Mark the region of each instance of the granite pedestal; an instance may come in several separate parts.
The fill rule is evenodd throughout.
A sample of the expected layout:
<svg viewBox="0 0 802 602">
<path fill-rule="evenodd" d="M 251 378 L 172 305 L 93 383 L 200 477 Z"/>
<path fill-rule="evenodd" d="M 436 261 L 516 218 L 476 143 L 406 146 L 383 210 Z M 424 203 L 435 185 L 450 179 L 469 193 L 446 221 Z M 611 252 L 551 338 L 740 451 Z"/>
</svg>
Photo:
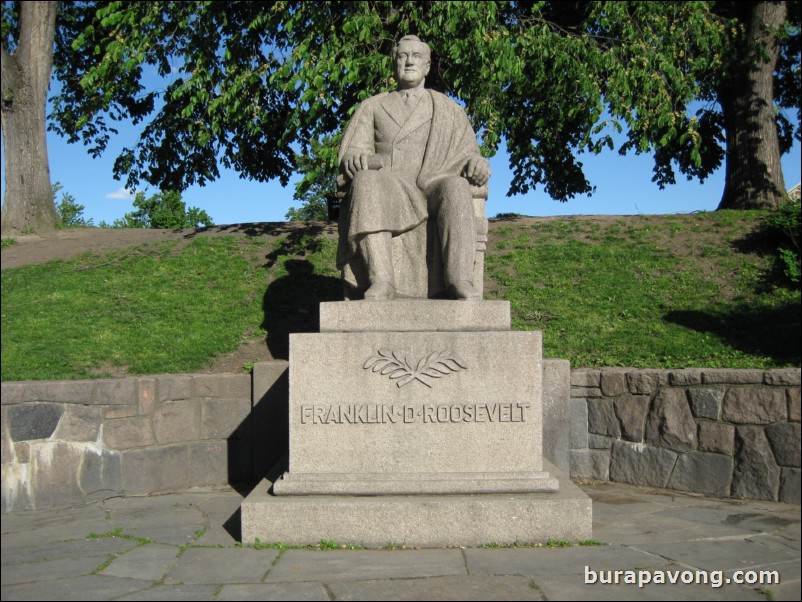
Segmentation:
<svg viewBox="0 0 802 602">
<path fill-rule="evenodd" d="M 242 504 L 243 541 L 279 541 L 296 544 L 315 543 L 322 539 L 372 546 L 384 545 L 390 540 L 411 545 L 472 545 L 491 542 L 538 541 L 549 539 L 586 539 L 591 537 L 591 501 L 543 459 L 542 358 L 540 332 L 510 332 L 508 302 L 406 300 L 321 304 L 321 333 L 290 335 L 289 470 L 273 482 L 264 481 Z"/>
</svg>

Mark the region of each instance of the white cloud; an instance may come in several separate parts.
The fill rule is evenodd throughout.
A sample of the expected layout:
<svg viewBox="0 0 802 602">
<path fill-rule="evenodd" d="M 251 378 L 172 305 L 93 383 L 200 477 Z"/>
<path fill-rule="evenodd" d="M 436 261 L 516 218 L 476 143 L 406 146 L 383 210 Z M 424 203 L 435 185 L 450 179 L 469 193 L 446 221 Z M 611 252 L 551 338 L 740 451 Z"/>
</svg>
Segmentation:
<svg viewBox="0 0 802 602">
<path fill-rule="evenodd" d="M 112 193 L 108 193 L 105 197 L 105 199 L 112 200 L 127 200 L 133 198 L 135 195 L 135 191 L 122 187 Z"/>
</svg>

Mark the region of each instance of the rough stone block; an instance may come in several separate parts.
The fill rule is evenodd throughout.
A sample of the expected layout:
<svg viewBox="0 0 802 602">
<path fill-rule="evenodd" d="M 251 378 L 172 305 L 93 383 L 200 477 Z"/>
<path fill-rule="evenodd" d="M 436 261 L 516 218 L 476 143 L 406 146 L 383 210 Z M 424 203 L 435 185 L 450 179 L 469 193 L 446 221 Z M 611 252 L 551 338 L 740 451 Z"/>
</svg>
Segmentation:
<svg viewBox="0 0 802 602">
<path fill-rule="evenodd" d="M 30 382 L 26 388 L 26 401 L 32 402 L 36 401 L 60 403 L 79 403 L 86 404 L 91 402 L 93 398 L 93 392 L 95 385 L 94 381 L 50 381 L 46 382 Z"/>
<path fill-rule="evenodd" d="M 89 406 L 69 405 L 54 434 L 55 439 L 67 441 L 84 441 L 82 442 L 94 441 L 97 439 L 100 427 L 103 420 L 103 413 L 102 408 L 95 406 Z"/>
<path fill-rule="evenodd" d="M 733 425 L 714 422 L 703 421 L 698 423 L 698 450 L 700 451 L 724 454 L 732 456 L 734 452 L 734 446 L 735 428 Z"/>
<path fill-rule="evenodd" d="M 20 442 L 16 442 L 13 444 L 14 450 L 15 461 L 19 463 L 27 463 L 31 462 L 31 441 L 22 441 Z"/>
<path fill-rule="evenodd" d="M 265 362 L 254 365 L 253 376 L 254 387 L 253 407 L 251 420 L 243 424 L 236 432 L 238 438 L 253 438 L 253 470 L 258 479 L 264 477 L 279 462 L 284 458 L 285 464 L 289 451 L 289 375 L 287 362 Z"/>
<path fill-rule="evenodd" d="M 743 384 L 759 384 L 763 382 L 764 374 L 763 370 L 725 369 L 705 369 L 702 375 L 702 382 L 705 384 L 726 384 L 730 385 Z"/>
<path fill-rule="evenodd" d="M 137 378 L 127 378 L 125 379 L 106 379 L 96 381 L 93 401 L 97 404 L 104 405 L 121 405 L 136 404 L 137 398 Z"/>
<path fill-rule="evenodd" d="M 126 405 L 121 405 L 109 407 L 106 407 L 104 414 L 104 418 L 106 419 L 127 418 L 134 417 L 140 414 L 138 406 L 134 404 L 130 404 Z"/>
<path fill-rule="evenodd" d="M 544 359 L 542 380 L 543 428 L 542 436 L 544 457 L 567 474 L 569 470 L 569 455 L 571 431 L 570 367 L 570 362 L 566 360 L 550 359 Z"/>
<path fill-rule="evenodd" d="M 122 453 L 122 476 L 123 490 L 126 495 L 143 495 L 147 494 L 182 490 L 190 487 L 189 468 L 189 451 L 187 445 L 176 445 L 167 447 L 158 447 L 140 450 L 130 450 Z"/>
<path fill-rule="evenodd" d="M 636 395 L 626 394 L 618 397 L 613 400 L 613 405 L 614 411 L 620 425 L 621 436 L 623 439 L 635 442 L 643 441 L 644 435 L 646 418 L 649 410 L 650 396 L 646 395 Z"/>
<path fill-rule="evenodd" d="M 626 377 L 626 371 L 621 369 L 614 369 L 610 370 L 602 370 L 600 376 L 600 387 L 603 394 L 606 397 L 616 396 L 624 394 L 627 390 Z"/>
<path fill-rule="evenodd" d="M 182 442 L 199 440 L 200 436 L 200 400 L 184 400 L 180 401 L 170 401 L 159 404 L 154 411 L 152 419 L 153 428 L 157 443 L 161 445 Z"/>
<path fill-rule="evenodd" d="M 688 394 L 694 416 L 698 418 L 706 418 L 714 420 L 719 420 L 721 416 L 721 410 L 724 397 L 726 392 L 724 388 L 717 388 L 707 387 L 705 388 L 692 388 L 688 390 Z"/>
<path fill-rule="evenodd" d="M 104 423 L 103 435 L 105 445 L 112 449 L 121 450 L 140 447 L 146 447 L 155 444 L 155 438 L 153 434 L 150 420 L 145 417 L 133 417 L 108 420 Z"/>
<path fill-rule="evenodd" d="M 669 488 L 684 491 L 690 491 L 718 497 L 726 497 L 729 493 L 730 483 L 733 466 L 733 461 L 731 457 L 713 453 L 688 453 L 679 455 L 668 484 Z"/>
<path fill-rule="evenodd" d="M 802 434 L 800 423 L 789 423 L 776 423 L 766 427 L 765 432 L 774 454 L 775 459 L 778 465 L 782 466 L 800 468 L 800 443 Z"/>
<path fill-rule="evenodd" d="M 798 468 L 783 467 L 781 470 L 781 479 L 779 497 L 779 501 L 785 503 L 799 505 L 802 503 L 802 496 L 801 492 L 802 486 L 802 471 Z"/>
<path fill-rule="evenodd" d="M 669 384 L 672 386 L 684 386 L 701 384 L 702 380 L 702 369 L 681 369 L 683 370 L 671 371 L 669 374 Z"/>
<path fill-rule="evenodd" d="M 588 447 L 591 449 L 608 449 L 612 448 L 613 443 L 619 439 L 593 434 L 588 434 Z"/>
<path fill-rule="evenodd" d="M 0 469 L 0 508 L 2 512 L 30 510 L 34 508 L 31 492 L 32 477 L 31 476 L 32 468 L 30 464 L 8 463 L 3 463 Z"/>
<path fill-rule="evenodd" d="M 2 420 L 0 426 L 0 433 L 1 437 L 0 441 L 1 459 L 2 464 L 10 463 L 14 461 L 14 451 L 13 442 L 10 437 L 9 433 L 7 417 L 5 408 L 2 408 Z"/>
<path fill-rule="evenodd" d="M 612 399 L 602 398 L 588 401 L 588 432 L 592 434 L 598 434 L 617 438 L 621 436 L 620 425 L 615 413 Z"/>
<path fill-rule="evenodd" d="M 251 374 L 232 374 L 197 374 L 192 376 L 193 389 L 193 393 L 192 397 L 217 398 L 222 398 L 233 399 L 237 398 L 250 399 L 251 395 Z"/>
<path fill-rule="evenodd" d="M 558 485 L 542 471 L 542 377 L 541 336 L 539 332 L 361 332 L 347 333 L 293 334 L 290 338 L 290 471 L 273 486 L 277 495 L 341 493 L 368 494 L 502 492 L 548 490 Z"/>
<path fill-rule="evenodd" d="M 387 301 L 372 301 L 368 303 L 354 303 L 349 301 L 335 302 L 324 302 L 320 304 L 320 332 L 391 332 L 399 330 L 399 324 L 404 324 L 403 330 L 407 332 L 486 331 L 510 331 L 510 302 L 505 300 L 485 301 L 467 303 L 463 301 L 416 299 L 400 299 Z M 410 311 L 410 305 L 414 302 L 414 311 Z"/>
<path fill-rule="evenodd" d="M 653 408 L 648 417 L 646 431 L 646 442 L 659 447 L 664 447 L 679 452 L 692 451 L 696 449 L 696 435 L 697 427 L 689 406 L 685 391 L 681 389 L 662 389 L 655 399 Z"/>
<path fill-rule="evenodd" d="M 592 387 L 599 388 L 601 376 L 600 370 L 588 369 L 573 369 L 571 373 L 571 387 Z"/>
<path fill-rule="evenodd" d="M 288 374 L 289 364 L 287 361 L 274 361 L 272 362 L 260 362 L 254 364 L 252 375 L 253 384 L 252 393 L 252 400 L 254 407 L 261 401 L 280 380 Z"/>
<path fill-rule="evenodd" d="M 85 502 L 85 497 L 79 483 L 79 473 L 84 457 L 85 444 L 70 444 L 63 442 L 42 441 L 33 446 L 32 452 L 32 495 L 34 506 L 38 508 L 58 507 Z"/>
<path fill-rule="evenodd" d="M 138 406 L 138 414 L 144 416 L 148 416 L 152 413 L 157 401 L 157 380 L 154 378 L 140 378 L 138 382 L 138 390 L 137 394 Z"/>
<path fill-rule="evenodd" d="M 571 478 L 584 478 L 605 481 L 609 481 L 610 459 L 610 452 L 607 450 L 572 450 L 570 458 L 571 460 Z"/>
<path fill-rule="evenodd" d="M 585 399 L 571 399 L 571 449 L 584 449 L 588 447 L 588 411 L 587 407 L 588 403 Z"/>
<path fill-rule="evenodd" d="M 45 439 L 49 438 L 55 431 L 64 412 L 64 406 L 52 403 L 36 403 L 17 405 L 8 407 L 6 411 L 10 438 L 14 441 Z"/>
<path fill-rule="evenodd" d="M 241 483 L 251 485 L 270 473 L 270 469 L 276 470 L 276 462 L 266 470 L 262 466 L 257 473 L 254 454 L 255 445 L 252 439 L 233 437 L 226 440 L 226 454 L 228 466 L 227 471 L 227 483 L 232 484 Z M 287 455 L 285 450 L 284 456 L 285 464 Z M 265 459 L 259 456 L 259 462 Z"/>
<path fill-rule="evenodd" d="M 797 388 L 787 389 L 786 392 L 788 411 L 788 420 L 795 422 L 800 422 L 802 419 L 802 396 L 800 388 L 798 386 Z"/>
<path fill-rule="evenodd" d="M 802 370 L 798 368 L 794 369 L 781 369 L 768 371 L 764 373 L 764 383 L 768 385 L 794 385 L 799 386 L 802 382 Z"/>
<path fill-rule="evenodd" d="M 12 405 L 22 403 L 25 401 L 25 393 L 29 382 L 2 382 L 0 385 L 0 403 L 3 406 Z"/>
<path fill-rule="evenodd" d="M 205 399 L 200 402 L 201 410 L 201 428 L 200 435 L 202 439 L 225 439 L 239 432 L 250 432 L 250 427 L 247 423 L 251 418 L 251 402 L 249 398 L 238 398 L 236 399 Z"/>
<path fill-rule="evenodd" d="M 610 468 L 610 480 L 617 482 L 656 487 L 666 487 L 677 457 L 676 453 L 667 449 L 651 446 L 641 443 L 615 442 L 612 448 Z"/>
<path fill-rule="evenodd" d="M 181 400 L 192 398 L 192 376 L 177 376 L 169 375 L 167 376 L 161 376 L 157 377 L 157 402 Z"/>
<path fill-rule="evenodd" d="M 80 469 L 79 482 L 81 489 L 89 499 L 104 499 L 119 494 L 122 490 L 121 467 L 121 458 L 118 452 L 97 449 L 87 446 L 84 452 L 84 459 Z"/>
<path fill-rule="evenodd" d="M 787 403 L 785 393 L 782 389 L 759 387 L 733 387 L 728 390 L 724 399 L 722 415 L 724 420 L 738 424 L 767 424 L 785 420 L 787 413 Z"/>
<path fill-rule="evenodd" d="M 627 373 L 627 382 L 629 390 L 632 394 L 649 395 L 656 393 L 659 387 L 668 383 L 668 372 L 664 370 L 640 370 L 638 371 L 631 371 Z"/>
<path fill-rule="evenodd" d="M 571 398 L 584 399 L 602 398 L 603 396 L 600 387 L 581 387 L 572 385 L 570 394 Z"/>
<path fill-rule="evenodd" d="M 736 442 L 735 465 L 731 490 L 731 496 L 753 499 L 776 500 L 778 491 L 780 471 L 775 462 L 772 451 L 762 427 L 748 426 L 741 426 L 736 429 Z"/>
<path fill-rule="evenodd" d="M 229 480 L 228 468 L 229 466 L 228 447 L 225 441 L 205 441 L 189 444 L 189 459 L 190 483 L 192 487 L 214 486 L 228 484 Z"/>
</svg>

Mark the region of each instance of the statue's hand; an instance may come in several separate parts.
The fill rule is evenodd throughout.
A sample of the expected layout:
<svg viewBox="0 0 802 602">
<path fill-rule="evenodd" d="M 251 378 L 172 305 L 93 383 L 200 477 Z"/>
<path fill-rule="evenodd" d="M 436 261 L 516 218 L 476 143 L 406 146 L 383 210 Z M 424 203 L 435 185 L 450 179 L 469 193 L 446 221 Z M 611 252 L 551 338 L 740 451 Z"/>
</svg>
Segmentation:
<svg viewBox="0 0 802 602">
<path fill-rule="evenodd" d="M 490 166 L 487 160 L 480 156 L 472 156 L 467 162 L 463 170 L 463 175 L 468 179 L 469 183 L 475 186 L 482 186 L 486 184 L 491 174 Z"/>
<path fill-rule="evenodd" d="M 353 155 L 346 160 L 344 166 L 345 172 L 350 179 L 352 179 L 357 171 L 370 169 L 370 159 L 373 155 L 370 153 L 359 153 L 354 155 Z"/>
</svg>

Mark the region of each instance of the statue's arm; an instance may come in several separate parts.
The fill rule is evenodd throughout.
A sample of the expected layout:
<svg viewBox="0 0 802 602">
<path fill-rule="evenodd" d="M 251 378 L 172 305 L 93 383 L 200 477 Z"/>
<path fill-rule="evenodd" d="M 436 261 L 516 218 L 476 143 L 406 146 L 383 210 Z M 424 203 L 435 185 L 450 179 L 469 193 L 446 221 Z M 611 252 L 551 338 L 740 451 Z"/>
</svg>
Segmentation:
<svg viewBox="0 0 802 602">
<path fill-rule="evenodd" d="M 345 133 L 339 159 L 339 171 L 351 180 L 357 171 L 368 169 L 376 169 L 382 166 L 375 166 L 375 159 L 373 105 L 371 98 L 361 104 L 353 116 Z"/>
</svg>

